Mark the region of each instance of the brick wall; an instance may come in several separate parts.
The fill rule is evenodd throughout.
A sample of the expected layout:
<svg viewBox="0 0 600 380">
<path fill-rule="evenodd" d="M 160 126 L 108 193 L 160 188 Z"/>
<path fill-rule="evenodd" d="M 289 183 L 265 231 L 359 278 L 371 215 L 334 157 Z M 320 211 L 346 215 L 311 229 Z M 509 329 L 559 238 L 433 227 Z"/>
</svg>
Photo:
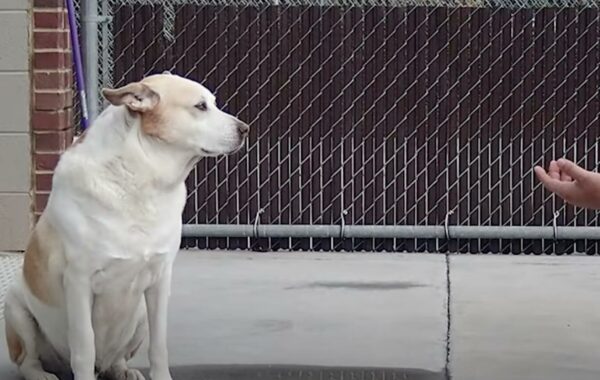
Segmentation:
<svg viewBox="0 0 600 380">
<path fill-rule="evenodd" d="M 61 153 L 71 144 L 74 130 L 73 118 L 72 69 L 69 31 L 67 13 L 64 4 L 64 0 L 33 0 L 33 92 L 31 122 L 34 171 L 33 186 L 34 197 L 33 202 L 33 209 L 37 219 L 46 205 L 51 187 L 52 174 Z"/>
</svg>

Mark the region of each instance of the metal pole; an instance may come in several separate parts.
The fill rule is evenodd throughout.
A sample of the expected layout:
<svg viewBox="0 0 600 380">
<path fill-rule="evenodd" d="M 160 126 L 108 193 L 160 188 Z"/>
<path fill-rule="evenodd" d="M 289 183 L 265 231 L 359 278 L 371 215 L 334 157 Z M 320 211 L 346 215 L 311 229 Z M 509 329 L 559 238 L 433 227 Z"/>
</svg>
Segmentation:
<svg viewBox="0 0 600 380">
<path fill-rule="evenodd" d="M 540 226 L 448 226 L 448 237 L 444 226 L 388 226 L 366 225 L 345 225 L 343 232 L 343 237 L 350 238 L 383 238 L 462 239 L 505 239 L 580 240 L 600 240 L 600 227 L 564 227 Z M 295 238 L 342 238 L 342 228 L 338 225 L 230 225 L 195 224 L 183 226 L 183 237 L 236 237 Z"/>
<path fill-rule="evenodd" d="M 83 77 L 83 69 L 78 35 L 75 11 L 73 0 L 66 0 L 66 2 L 68 13 L 68 17 L 73 60 L 77 89 L 79 97 L 81 110 L 81 126 L 83 130 L 87 129 L 89 122 L 84 78 Z"/>
<path fill-rule="evenodd" d="M 111 14 L 108 2 L 107 0 L 101 1 L 101 23 L 100 27 L 102 38 L 101 36 L 100 47 L 101 56 L 98 70 L 99 74 L 99 81 L 100 81 L 98 89 L 105 87 L 112 86 L 111 74 L 113 69 L 111 53 L 112 53 L 112 45 L 113 41 L 110 20 L 112 19 L 107 16 Z"/>
<path fill-rule="evenodd" d="M 84 43 L 84 58 L 83 56 L 86 89 L 88 112 L 89 119 L 93 122 L 98 113 L 98 66 L 99 62 L 98 45 L 98 23 L 99 21 L 97 0 L 82 0 L 81 7 L 82 35 Z"/>
</svg>

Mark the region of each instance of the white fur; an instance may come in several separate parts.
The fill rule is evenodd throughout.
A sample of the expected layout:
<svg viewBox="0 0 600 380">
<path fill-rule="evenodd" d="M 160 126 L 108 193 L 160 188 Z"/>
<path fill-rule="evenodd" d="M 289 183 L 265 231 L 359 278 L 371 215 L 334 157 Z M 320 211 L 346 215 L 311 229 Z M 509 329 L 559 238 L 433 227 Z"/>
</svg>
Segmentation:
<svg viewBox="0 0 600 380">
<path fill-rule="evenodd" d="M 141 373 L 126 368 L 125 361 L 149 330 L 150 345 L 149 353 L 151 380 L 170 380 L 166 343 L 167 313 L 172 267 L 181 239 L 181 216 L 186 197 L 184 180 L 195 163 L 203 156 L 230 153 L 240 148 L 246 134 L 239 132 L 241 122 L 216 108 L 214 97 L 208 90 L 196 83 L 172 75 L 159 75 L 142 81 L 159 94 L 161 122 L 165 124 L 164 136 L 149 136 L 144 133 L 140 115 L 122 106 L 109 106 L 98 118 L 82 140 L 63 154 L 55 171 L 51 196 L 40 221 L 52 225 L 60 239 L 63 249 L 50 257 L 48 270 L 61 275 L 62 282 L 57 293 L 58 305 L 47 305 L 32 294 L 22 277 L 16 280 L 7 299 L 7 318 L 28 315 L 32 321 L 13 326 L 23 341 L 27 352 L 20 369 L 26 380 L 56 379 L 39 367 L 41 362 L 45 367 L 67 362 L 77 380 L 93 380 L 97 371 L 105 372 L 117 379 L 141 379 Z M 29 335 L 48 343 L 49 349 L 26 341 Z M 197 101 L 207 101 L 208 109 L 204 112 L 193 107 Z"/>
</svg>

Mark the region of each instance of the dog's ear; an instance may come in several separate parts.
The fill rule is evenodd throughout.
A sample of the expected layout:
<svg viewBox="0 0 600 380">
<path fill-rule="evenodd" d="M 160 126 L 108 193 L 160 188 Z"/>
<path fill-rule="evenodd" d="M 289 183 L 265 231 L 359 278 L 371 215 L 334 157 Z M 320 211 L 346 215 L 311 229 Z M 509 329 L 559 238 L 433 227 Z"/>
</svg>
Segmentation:
<svg viewBox="0 0 600 380">
<path fill-rule="evenodd" d="M 117 106 L 124 105 L 130 109 L 131 111 L 143 113 L 154 109 L 160 100 L 160 96 L 148 86 L 139 82 L 135 82 L 116 89 L 103 89 L 102 92 L 103 96 L 112 104 Z"/>
<path fill-rule="evenodd" d="M 172 75 L 172 73 L 170 71 L 166 70 L 161 74 L 166 75 Z"/>
</svg>

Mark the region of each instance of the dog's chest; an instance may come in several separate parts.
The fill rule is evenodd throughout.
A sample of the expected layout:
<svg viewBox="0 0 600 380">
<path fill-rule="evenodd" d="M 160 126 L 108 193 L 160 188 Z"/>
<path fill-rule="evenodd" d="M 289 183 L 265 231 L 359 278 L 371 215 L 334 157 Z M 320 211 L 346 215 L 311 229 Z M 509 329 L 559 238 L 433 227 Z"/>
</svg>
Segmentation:
<svg viewBox="0 0 600 380">
<path fill-rule="evenodd" d="M 166 268 L 167 264 L 167 259 L 166 254 L 157 254 L 144 255 L 139 257 L 125 258 L 113 258 L 108 260 L 103 267 L 95 272 L 92 277 L 92 287 L 95 294 L 120 293 L 137 293 L 142 292 L 155 283 Z"/>
</svg>

